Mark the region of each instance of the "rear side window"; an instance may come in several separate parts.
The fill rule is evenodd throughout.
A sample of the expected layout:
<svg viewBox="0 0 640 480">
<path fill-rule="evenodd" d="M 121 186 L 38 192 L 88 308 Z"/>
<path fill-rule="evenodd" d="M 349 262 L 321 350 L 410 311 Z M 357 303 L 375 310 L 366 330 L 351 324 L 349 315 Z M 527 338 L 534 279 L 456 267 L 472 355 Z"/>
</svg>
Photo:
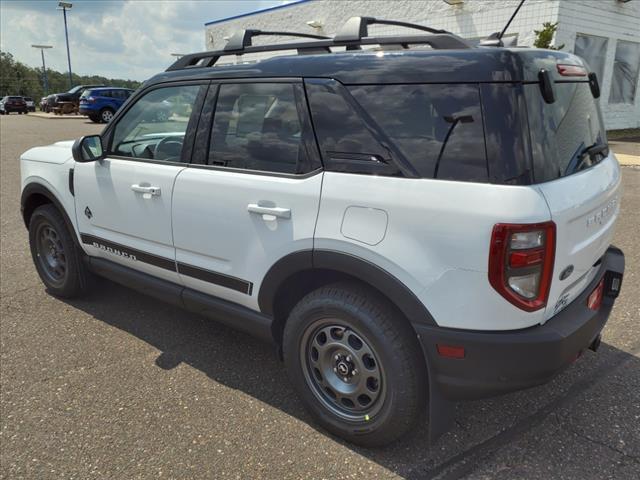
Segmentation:
<svg viewBox="0 0 640 480">
<path fill-rule="evenodd" d="M 351 93 L 400 150 L 423 178 L 436 178 L 453 180 L 486 182 L 488 178 L 480 97 L 477 84 L 454 84 L 450 85 L 383 85 L 350 87 Z"/>
<path fill-rule="evenodd" d="M 354 155 L 386 161 L 391 158 L 410 164 L 420 177 L 467 181 L 486 182 L 488 178 L 480 97 L 477 85 L 419 85 L 415 84 L 395 85 L 356 85 L 345 88 L 309 83 L 307 87 L 314 122 L 325 160 Z"/>
<path fill-rule="evenodd" d="M 303 115 L 298 106 L 304 96 L 301 85 L 282 83 L 244 83 L 240 84 L 221 84 L 215 111 L 207 164 L 240 169 L 295 174 L 310 171 L 305 139 L 308 134 Z"/>
</svg>

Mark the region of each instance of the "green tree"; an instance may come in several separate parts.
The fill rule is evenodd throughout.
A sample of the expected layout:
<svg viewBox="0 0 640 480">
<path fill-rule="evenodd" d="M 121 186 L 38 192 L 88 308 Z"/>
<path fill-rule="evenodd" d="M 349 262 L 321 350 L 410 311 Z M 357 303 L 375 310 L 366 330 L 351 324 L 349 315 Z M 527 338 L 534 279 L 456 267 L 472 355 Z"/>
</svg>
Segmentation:
<svg viewBox="0 0 640 480">
<path fill-rule="evenodd" d="M 31 96 L 36 102 L 44 95 L 43 76 L 42 68 L 30 67 L 16 60 L 11 53 L 0 51 L 0 97 L 8 95 Z M 137 89 L 142 83 L 134 80 L 112 79 L 95 75 L 82 75 L 72 74 L 73 85 L 90 84 Z M 68 91 L 68 73 L 47 69 L 47 73 L 49 88 L 49 94 Z"/>
<path fill-rule="evenodd" d="M 536 38 L 534 42 L 534 47 L 539 48 L 549 49 L 556 50 L 560 50 L 564 48 L 564 44 L 557 47 L 550 46 L 553 42 L 555 33 L 557 31 L 558 23 L 544 22 L 542 30 L 534 30 L 535 35 L 536 33 Z"/>
</svg>

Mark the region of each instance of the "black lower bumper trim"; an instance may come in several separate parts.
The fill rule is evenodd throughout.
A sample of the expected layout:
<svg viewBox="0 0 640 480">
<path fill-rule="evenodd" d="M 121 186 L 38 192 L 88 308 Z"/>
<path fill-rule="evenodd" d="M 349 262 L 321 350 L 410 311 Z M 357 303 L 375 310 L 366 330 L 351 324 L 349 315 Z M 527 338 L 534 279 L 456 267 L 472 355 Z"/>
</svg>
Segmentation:
<svg viewBox="0 0 640 480">
<path fill-rule="evenodd" d="M 544 324 L 522 330 L 502 332 L 484 332 L 457 330 L 421 325 L 415 325 L 429 366 L 431 387 L 437 388 L 443 396 L 451 400 L 474 399 L 488 397 L 545 383 L 569 365 L 595 341 L 606 323 L 618 292 L 624 270 L 624 256 L 619 249 L 611 247 L 603 257 L 600 270 L 587 288 L 567 307 Z M 605 294 L 598 312 L 591 310 L 586 306 L 587 298 L 603 277 L 605 277 Z M 465 359 L 444 358 L 438 354 L 436 344 L 463 346 L 465 350 Z M 618 278 L 617 291 L 611 291 L 611 284 Z"/>
</svg>

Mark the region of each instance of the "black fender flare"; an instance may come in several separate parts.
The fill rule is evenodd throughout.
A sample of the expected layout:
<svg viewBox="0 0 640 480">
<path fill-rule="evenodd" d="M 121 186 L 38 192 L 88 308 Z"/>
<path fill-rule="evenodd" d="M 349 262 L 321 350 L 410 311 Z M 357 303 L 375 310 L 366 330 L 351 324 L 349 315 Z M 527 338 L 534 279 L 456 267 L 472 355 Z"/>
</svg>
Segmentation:
<svg viewBox="0 0 640 480">
<path fill-rule="evenodd" d="M 299 251 L 289 254 L 282 258 L 271 267 L 265 276 L 258 295 L 258 302 L 262 312 L 272 316 L 274 312 L 274 301 L 279 288 L 285 280 L 294 274 L 306 270 L 318 269 L 335 271 L 357 278 L 387 296 L 412 324 L 422 324 L 438 326 L 433 317 L 425 306 L 409 288 L 391 274 L 382 268 L 358 256 L 332 250 L 315 249 Z"/>
<path fill-rule="evenodd" d="M 77 246 L 80 247 L 75 228 L 65 209 L 54 193 L 50 191 L 47 187 L 39 183 L 29 183 L 23 190 L 20 201 L 21 208 L 21 212 L 25 226 L 28 230 L 29 224 L 28 220 L 25 214 L 25 207 L 30 197 L 34 195 L 41 195 L 47 198 L 60 212 L 70 233 L 72 233 L 72 237 Z"/>
</svg>

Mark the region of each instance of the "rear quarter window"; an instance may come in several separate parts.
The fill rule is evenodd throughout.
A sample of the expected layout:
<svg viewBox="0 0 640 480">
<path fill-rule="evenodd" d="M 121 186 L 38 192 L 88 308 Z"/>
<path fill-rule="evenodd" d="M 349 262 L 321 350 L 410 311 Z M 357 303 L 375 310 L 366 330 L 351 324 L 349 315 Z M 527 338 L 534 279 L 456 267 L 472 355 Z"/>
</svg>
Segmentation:
<svg viewBox="0 0 640 480">
<path fill-rule="evenodd" d="M 374 156 L 384 161 L 391 158 L 398 161 L 398 155 L 410 164 L 420 177 L 463 181 L 488 182 L 482 113 L 478 84 L 442 85 L 438 84 L 356 85 L 342 87 L 307 83 L 307 90 L 315 127 L 325 161 L 345 155 Z"/>
<path fill-rule="evenodd" d="M 401 151 L 423 178 L 435 178 L 452 180 L 486 182 L 488 178 L 482 115 L 478 85 L 474 84 L 430 85 L 413 85 L 379 85 L 350 87 L 351 93 Z"/>
</svg>

